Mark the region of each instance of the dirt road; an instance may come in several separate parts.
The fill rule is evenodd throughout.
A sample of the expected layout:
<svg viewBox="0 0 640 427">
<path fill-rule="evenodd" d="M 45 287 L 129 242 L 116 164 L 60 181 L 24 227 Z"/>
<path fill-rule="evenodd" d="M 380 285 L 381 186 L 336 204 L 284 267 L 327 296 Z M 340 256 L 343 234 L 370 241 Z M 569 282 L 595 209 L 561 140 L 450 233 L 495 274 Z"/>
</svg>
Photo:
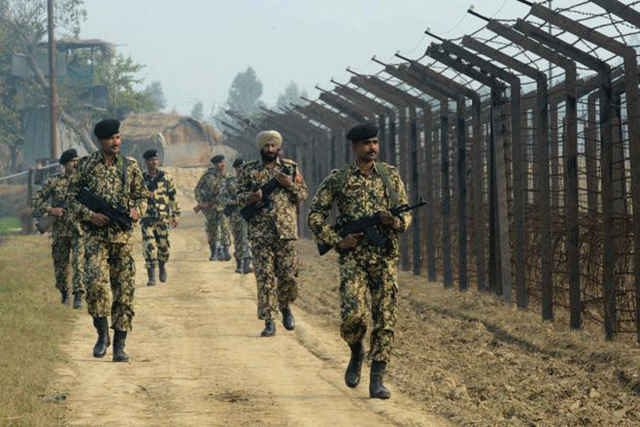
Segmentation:
<svg viewBox="0 0 640 427">
<path fill-rule="evenodd" d="M 234 274 L 235 262 L 208 262 L 202 217 L 185 211 L 182 223 L 171 235 L 172 257 L 168 265 L 169 281 L 154 287 L 146 287 L 146 274 L 140 254 L 137 259 L 136 318 L 126 346 L 132 362 L 126 364 L 111 363 L 111 347 L 105 359 L 94 359 L 91 354 L 96 335 L 88 315 L 80 315 L 73 328 L 72 341 L 66 349 L 68 359 L 59 367 L 57 388 L 68 395 L 66 402 L 68 426 L 437 426 L 450 425 L 445 421 L 429 415 L 409 398 L 404 397 L 390 384 L 393 395 L 387 402 L 368 398 L 368 367 L 364 369 L 362 383 L 355 391 L 344 386 L 343 375 L 348 358 L 348 350 L 334 328 L 328 328 L 321 318 L 294 306 L 297 325 L 294 331 L 285 331 L 280 322 L 275 338 L 259 338 L 263 323 L 256 319 L 255 280 L 253 275 Z"/>
</svg>

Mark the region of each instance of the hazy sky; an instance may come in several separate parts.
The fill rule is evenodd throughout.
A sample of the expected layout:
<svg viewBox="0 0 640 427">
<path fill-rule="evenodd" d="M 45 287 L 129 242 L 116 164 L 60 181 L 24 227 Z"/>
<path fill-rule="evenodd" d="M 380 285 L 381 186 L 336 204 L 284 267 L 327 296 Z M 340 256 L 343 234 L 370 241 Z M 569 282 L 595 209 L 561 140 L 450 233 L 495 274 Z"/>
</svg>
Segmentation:
<svg viewBox="0 0 640 427">
<path fill-rule="evenodd" d="M 263 85 L 262 101 L 271 106 L 276 104 L 277 98 L 292 80 L 314 100 L 318 95 L 315 84 L 330 90 L 332 77 L 341 82 L 346 82 L 350 76 L 347 67 L 364 74 L 378 72 L 382 67 L 369 59 L 374 55 L 386 62 L 392 61 L 396 50 L 411 58 L 420 57 L 433 40 L 423 33 L 426 29 L 445 38 L 456 38 L 475 31 L 485 25 L 482 21 L 465 13 L 473 2 L 476 11 L 486 16 L 504 19 L 524 16 L 529 8 L 514 0 L 329 0 L 235 0 L 231 1 L 159 0 L 84 0 L 88 18 L 82 27 L 81 38 L 96 38 L 115 43 L 119 52 L 146 66 L 141 74 L 146 85 L 156 80 L 162 83 L 169 111 L 175 108 L 180 114 L 189 114 L 196 101 L 202 101 L 207 117 L 213 104 L 218 107 L 223 105 L 234 77 L 252 65 Z"/>
</svg>

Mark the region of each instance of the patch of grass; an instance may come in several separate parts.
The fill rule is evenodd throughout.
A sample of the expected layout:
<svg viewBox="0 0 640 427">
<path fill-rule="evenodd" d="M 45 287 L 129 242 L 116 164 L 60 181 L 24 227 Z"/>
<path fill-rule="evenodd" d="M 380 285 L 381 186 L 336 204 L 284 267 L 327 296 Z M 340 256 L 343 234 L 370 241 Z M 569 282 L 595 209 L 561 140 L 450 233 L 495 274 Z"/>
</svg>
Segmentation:
<svg viewBox="0 0 640 427">
<path fill-rule="evenodd" d="M 0 241 L 0 337 L 0 422 L 1 426 L 49 426 L 63 424 L 63 406 L 42 399 L 42 395 L 53 394 L 49 387 L 54 374 L 54 365 L 63 357 L 59 347 L 68 337 L 75 312 L 59 304 L 59 294 L 53 284 L 53 271 L 48 240 L 39 236 L 4 236 Z"/>
<path fill-rule="evenodd" d="M 0 219 L 0 234 L 2 234 L 21 230 L 22 226 L 19 217 L 4 217 Z"/>
</svg>

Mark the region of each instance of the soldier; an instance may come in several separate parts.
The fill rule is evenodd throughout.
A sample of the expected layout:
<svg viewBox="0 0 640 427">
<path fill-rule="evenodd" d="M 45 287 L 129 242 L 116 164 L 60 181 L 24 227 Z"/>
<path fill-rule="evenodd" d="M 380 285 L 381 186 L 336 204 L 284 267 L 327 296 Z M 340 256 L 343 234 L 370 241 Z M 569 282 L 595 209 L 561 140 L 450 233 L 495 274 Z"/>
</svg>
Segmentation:
<svg viewBox="0 0 640 427">
<path fill-rule="evenodd" d="M 258 307 L 258 318 L 265 321 L 265 327 L 260 336 L 267 337 L 275 335 L 276 330 L 274 321 L 277 316 L 277 308 L 282 312 L 284 328 L 288 330 L 294 329 L 295 323 L 290 304 L 296 299 L 298 290 L 297 233 L 297 208 L 299 203 L 307 197 L 307 188 L 295 162 L 287 159 L 280 159 L 278 155 L 282 145 L 282 137 L 277 131 L 263 131 L 256 136 L 256 143 L 262 158 L 245 164 L 238 185 L 238 204 L 255 209 L 256 213 L 249 221 L 249 236 L 251 243 L 257 285 Z M 269 195 L 264 185 L 275 184 L 270 186 L 274 191 Z"/>
<path fill-rule="evenodd" d="M 202 210 L 205 215 L 205 219 L 208 242 L 211 251 L 210 260 L 222 260 L 227 261 L 231 259 L 229 251 L 230 240 L 229 223 L 228 219 L 223 213 L 225 205 L 226 188 L 228 176 L 224 172 L 225 163 L 223 155 L 217 155 L 211 158 L 212 167 L 208 168 L 207 170 L 199 180 L 194 191 L 196 200 L 198 203 L 194 209 L 196 213 Z M 218 238 L 222 247 L 222 253 L 219 257 L 216 251 Z"/>
<path fill-rule="evenodd" d="M 407 203 L 406 189 L 396 168 L 381 162 L 376 162 L 379 150 L 378 131 L 374 124 L 367 123 L 352 128 L 346 136 L 351 142 L 355 163 L 345 165 L 331 173 L 320 185 L 310 207 L 308 218 L 308 225 L 318 243 L 334 245 L 339 254 L 340 276 L 341 320 L 340 334 L 350 347 L 351 356 L 345 375 L 345 382 L 350 388 L 358 385 L 365 353 L 363 343 L 367 329 L 368 308 L 365 295 L 368 289 L 371 296 L 371 315 L 373 323 L 370 339 L 370 357 L 372 361 L 369 388 L 370 398 L 389 399 L 390 393 L 383 383 L 384 373 L 392 351 L 397 308 L 397 264 L 399 249 L 398 233 L 402 232 L 410 225 L 411 215 L 406 212 L 397 217 L 388 212 L 391 207 Z M 369 215 L 379 214 L 382 225 L 376 230 L 388 241 L 385 248 L 378 247 L 363 233 L 350 234 L 343 238 L 326 221 L 334 204 L 338 207 L 337 225 L 341 226 Z"/>
<path fill-rule="evenodd" d="M 95 124 L 94 133 L 98 140 L 100 150 L 80 160 L 76 172 L 72 177 L 67 195 L 68 205 L 82 225 L 85 247 L 84 269 L 87 292 L 86 299 L 88 310 L 98 334 L 98 339 L 93 349 L 93 357 L 103 358 L 110 343 L 108 317 L 111 313 L 111 326 L 114 330 L 113 362 L 127 362 L 130 356 L 124 351 L 127 333 L 132 329 L 133 303 L 135 288 L 135 267 L 132 252 L 132 237 L 131 222 L 137 221 L 146 208 L 148 192 L 144 184 L 141 170 L 134 159 L 120 155 L 121 137 L 119 131 L 120 122 L 114 119 L 107 119 Z M 93 204 L 87 202 L 87 195 L 95 196 Z M 92 204 L 94 211 L 85 205 Z"/>
<path fill-rule="evenodd" d="M 142 175 L 148 191 L 148 198 L 147 209 L 141 220 L 141 225 L 143 248 L 143 253 L 148 274 L 148 287 L 156 284 L 155 276 L 156 266 L 158 266 L 159 280 L 164 283 L 167 279 L 166 264 L 170 256 L 169 227 L 177 228 L 180 210 L 175 187 L 172 177 L 168 172 L 159 169 L 160 161 L 157 150 L 153 149 L 146 151 L 143 155 L 148 170 Z"/>
<path fill-rule="evenodd" d="M 248 236 L 248 226 L 247 221 L 243 218 L 239 212 L 236 194 L 238 185 L 238 180 L 242 172 L 244 161 L 241 157 L 234 160 L 233 165 L 236 175 L 228 180 L 228 191 L 230 198 L 224 213 L 230 213 L 230 219 L 233 236 L 234 246 L 234 257 L 236 261 L 236 273 L 247 274 L 253 271 L 251 264 L 251 254 Z"/>
<path fill-rule="evenodd" d="M 37 193 L 33 202 L 34 212 L 43 215 L 47 216 L 46 222 L 51 222 L 51 231 L 52 253 L 56 283 L 56 287 L 61 293 L 61 304 L 68 304 L 68 285 L 70 270 L 73 269 L 73 308 L 78 309 L 82 308 L 82 297 L 85 292 L 82 280 L 82 268 L 81 264 L 83 253 L 80 226 L 66 207 L 66 194 L 70 179 L 78 163 L 78 157 L 76 149 L 70 149 L 63 152 L 59 160 L 60 164 L 64 167 L 64 173 L 57 174 L 49 178 Z"/>
</svg>

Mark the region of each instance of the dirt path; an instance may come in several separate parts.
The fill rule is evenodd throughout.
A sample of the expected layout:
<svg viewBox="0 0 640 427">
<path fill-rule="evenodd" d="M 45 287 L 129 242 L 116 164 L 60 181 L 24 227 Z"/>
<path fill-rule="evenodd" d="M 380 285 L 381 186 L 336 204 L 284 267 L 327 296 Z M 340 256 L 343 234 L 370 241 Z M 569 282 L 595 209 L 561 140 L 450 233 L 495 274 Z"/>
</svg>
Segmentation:
<svg viewBox="0 0 640 427">
<path fill-rule="evenodd" d="M 80 315 L 73 328 L 72 341 L 66 349 L 68 360 L 59 367 L 57 388 L 69 395 L 66 401 L 68 426 L 423 426 L 447 426 L 447 422 L 427 414 L 415 403 L 390 387 L 394 394 L 388 402 L 368 398 L 368 368 L 364 368 L 362 384 L 355 390 L 346 388 L 342 379 L 349 352 L 335 329 L 326 327 L 326 320 L 294 306 L 297 324 L 296 331 L 288 332 L 279 324 L 275 338 L 259 338 L 263 323 L 256 319 L 255 280 L 253 274 L 242 276 L 234 273 L 235 262 L 209 262 L 201 217 L 186 212 L 180 227 L 172 233 L 172 257 L 168 265 L 169 282 L 153 287 L 146 287 L 146 275 L 140 253 L 136 260 L 138 268 L 134 330 L 128 337 L 127 350 L 132 359 L 127 365 L 111 363 L 111 348 L 105 359 L 94 359 L 91 353 L 96 334 L 87 315 Z"/>
</svg>

